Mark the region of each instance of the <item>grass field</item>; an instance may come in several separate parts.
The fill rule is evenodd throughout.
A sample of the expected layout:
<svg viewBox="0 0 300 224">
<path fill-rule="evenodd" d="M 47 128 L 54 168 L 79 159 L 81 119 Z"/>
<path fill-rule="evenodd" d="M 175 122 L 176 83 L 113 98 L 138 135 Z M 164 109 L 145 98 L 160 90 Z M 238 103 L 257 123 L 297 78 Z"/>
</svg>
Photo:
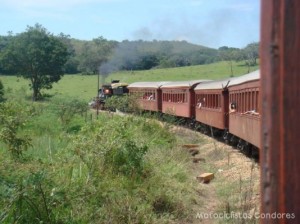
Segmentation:
<svg viewBox="0 0 300 224">
<path fill-rule="evenodd" d="M 189 80 L 206 79 L 210 79 L 215 80 L 228 77 L 231 75 L 230 68 L 227 62 L 219 62 L 215 63 L 203 65 L 172 68 L 162 69 L 156 69 L 144 71 L 131 71 L 116 73 L 112 74 L 106 78 L 106 81 L 110 81 L 110 79 L 119 79 L 125 82 L 131 83 L 138 81 L 164 81 Z M 233 76 L 239 76 L 243 74 L 246 74 L 248 70 L 244 63 L 241 62 L 237 63 L 233 63 Z M 258 67 L 256 66 L 251 68 L 251 71 L 255 71 Z"/>
<path fill-rule="evenodd" d="M 113 73 L 105 77 L 105 82 L 109 82 L 114 79 L 118 79 L 122 82 L 132 83 L 138 81 L 166 81 L 185 80 L 208 79 L 216 80 L 223 78 L 230 77 L 230 68 L 227 62 L 219 62 L 206 65 L 191 66 L 165 69 L 155 69 L 143 71 L 124 71 Z M 98 76 L 96 75 L 87 76 L 77 75 L 66 75 L 57 83 L 53 84 L 53 89 L 44 91 L 44 93 L 52 95 L 58 95 L 74 97 L 88 101 L 97 94 L 98 83 Z M 23 93 L 29 97 L 32 93 L 29 89 L 29 82 L 21 78 L 14 76 L 0 76 L 1 79 L 5 87 L 9 89 L 23 91 Z M 235 77 L 247 73 L 248 68 L 244 65 L 243 61 L 238 63 L 233 63 L 233 73 Z M 251 71 L 257 70 L 258 66 L 251 67 Z M 99 80 L 103 80 L 101 76 Z"/>
</svg>

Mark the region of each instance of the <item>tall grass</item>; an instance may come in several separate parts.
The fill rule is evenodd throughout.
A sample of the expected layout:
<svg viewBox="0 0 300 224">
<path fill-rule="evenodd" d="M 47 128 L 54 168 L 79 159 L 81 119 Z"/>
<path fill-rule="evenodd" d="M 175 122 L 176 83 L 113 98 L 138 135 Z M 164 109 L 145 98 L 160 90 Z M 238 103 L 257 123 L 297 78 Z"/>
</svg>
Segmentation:
<svg viewBox="0 0 300 224">
<path fill-rule="evenodd" d="M 194 202 L 193 189 L 193 181 L 188 174 L 187 168 L 189 160 L 187 154 L 176 146 L 176 140 L 169 130 L 168 126 L 163 126 L 151 120 L 140 117 L 125 116 L 123 117 L 105 113 L 100 113 L 98 119 L 88 120 L 84 114 L 77 113 L 66 123 L 60 118 L 62 106 L 77 107 L 70 103 L 73 99 L 55 97 L 42 103 L 28 103 L 25 96 L 17 96 L 16 91 L 11 91 L 14 98 L 23 99 L 23 108 L 30 107 L 34 112 L 21 131 L 30 134 L 33 143 L 18 161 L 10 159 L 9 153 L 5 145 L 0 142 L 0 223 L 168 223 L 175 220 L 185 221 L 190 214 L 188 207 Z"/>
</svg>

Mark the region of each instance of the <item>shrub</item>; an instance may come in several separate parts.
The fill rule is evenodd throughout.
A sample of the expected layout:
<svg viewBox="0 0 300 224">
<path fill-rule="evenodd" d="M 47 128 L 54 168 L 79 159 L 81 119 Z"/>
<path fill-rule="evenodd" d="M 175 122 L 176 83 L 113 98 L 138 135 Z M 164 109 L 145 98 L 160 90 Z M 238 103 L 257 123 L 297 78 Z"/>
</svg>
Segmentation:
<svg viewBox="0 0 300 224">
<path fill-rule="evenodd" d="M 81 100 L 75 99 L 71 100 L 65 99 L 59 99 L 55 102 L 54 102 L 56 106 L 55 111 L 55 112 L 58 116 L 61 122 L 64 127 L 67 127 L 72 120 L 76 114 L 79 115 L 83 116 L 87 111 L 88 110 L 88 106 L 86 102 Z"/>
<path fill-rule="evenodd" d="M 138 174 L 136 175 L 141 175 L 143 171 L 144 165 L 144 158 L 143 158 L 148 149 L 149 148 L 145 145 L 140 147 L 133 141 L 128 139 L 123 146 L 114 149 L 109 151 L 108 152 L 105 156 L 105 165 L 110 165 L 115 173 L 121 173 L 125 175 L 132 176 Z"/>
<path fill-rule="evenodd" d="M 105 108 L 106 108 L 112 111 L 118 110 L 124 112 L 126 112 L 139 113 L 140 111 L 137 101 L 137 96 L 131 95 L 125 95 L 123 96 L 113 96 L 107 99 L 105 103 Z"/>
<path fill-rule="evenodd" d="M 30 113 L 30 109 L 29 109 L 18 104 L 13 103 L 8 102 L 0 104 L 0 140 L 4 142 L 8 147 L 9 150 L 14 158 L 21 158 L 23 151 L 27 149 L 31 144 L 31 138 L 27 135 L 20 135 L 20 131 L 25 125 L 29 117 Z"/>
<path fill-rule="evenodd" d="M 127 118 L 119 119 L 121 118 L 110 119 L 109 122 L 102 117 L 102 119 L 92 124 L 87 124 L 77 136 L 73 137 L 71 141 L 75 143 L 73 147 L 75 147 L 74 151 L 89 168 L 91 173 L 98 169 L 109 170 L 116 174 L 121 174 L 129 176 L 136 175 L 134 174 L 140 175 L 143 169 L 144 163 L 143 157 L 148 149 L 148 145 L 137 140 L 131 140 L 133 139 L 137 139 L 134 135 L 134 129 L 136 129 L 132 123 L 131 118 Z"/>
<path fill-rule="evenodd" d="M 4 97 L 4 87 L 0 79 L 0 103 L 4 101 L 5 100 Z"/>
</svg>

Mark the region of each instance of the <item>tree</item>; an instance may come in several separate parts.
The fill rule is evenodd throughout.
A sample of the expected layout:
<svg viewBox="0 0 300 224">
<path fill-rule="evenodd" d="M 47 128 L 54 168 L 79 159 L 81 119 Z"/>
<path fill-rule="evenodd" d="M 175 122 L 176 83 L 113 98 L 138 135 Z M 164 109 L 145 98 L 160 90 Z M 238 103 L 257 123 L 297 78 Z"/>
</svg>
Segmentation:
<svg viewBox="0 0 300 224">
<path fill-rule="evenodd" d="M 233 76 L 233 61 L 236 60 L 238 54 L 240 50 L 241 49 L 229 47 L 225 46 L 218 48 L 219 52 L 219 56 L 221 59 L 222 60 L 227 62 L 230 67 L 231 75 L 232 78 Z"/>
<path fill-rule="evenodd" d="M 140 56 L 140 59 L 136 66 L 137 66 L 137 69 L 142 70 L 148 70 L 158 65 L 159 63 L 159 61 L 156 55 L 154 54 L 149 53 L 145 53 L 145 54 Z"/>
<path fill-rule="evenodd" d="M 12 37 L 12 33 L 10 32 L 9 31 L 8 36 L 0 36 L 0 53 L 7 47 L 9 42 L 11 41 Z M 5 71 L 4 65 L 0 59 L 0 74 L 2 73 L 8 75 L 10 74 L 10 72 L 6 70 Z"/>
<path fill-rule="evenodd" d="M 259 56 L 259 43 L 250 43 L 243 49 L 242 49 L 244 56 L 244 58 L 248 67 L 248 72 L 250 72 L 250 66 L 253 66 L 257 64 L 257 60 Z"/>
<path fill-rule="evenodd" d="M 102 37 L 99 37 L 94 39 L 93 38 L 92 42 L 87 42 L 84 44 L 82 52 L 80 56 L 81 61 L 80 59 L 79 69 L 86 74 L 97 74 L 99 71 L 100 66 L 105 62 L 107 62 L 111 54 L 113 49 L 117 46 L 117 42 L 113 41 L 109 41 Z"/>
<path fill-rule="evenodd" d="M 250 67 L 253 66 L 257 65 L 257 60 L 259 57 L 259 43 L 250 43 L 244 48 L 237 51 L 236 50 L 235 59 L 237 61 L 244 61 L 248 69 L 248 74 L 250 71 Z"/>
<path fill-rule="evenodd" d="M 5 100 L 4 97 L 4 87 L 0 79 L 0 103 L 4 101 Z"/>
<path fill-rule="evenodd" d="M 69 56 L 68 60 L 67 61 L 64 66 L 64 70 L 66 74 L 74 74 L 79 72 L 78 69 L 79 61 L 76 57 L 76 53 L 74 44 L 72 42 L 71 37 L 70 35 L 66 35 L 62 33 L 60 33 L 58 37 L 66 46 L 68 50 Z"/>
<path fill-rule="evenodd" d="M 69 57 L 69 52 L 66 45 L 62 42 L 60 37 L 55 37 L 39 24 L 37 24 L 33 27 L 28 26 L 26 32 L 21 33 L 14 36 L 7 46 L 4 49 L 1 54 L 1 60 L 8 70 L 22 76 L 26 79 L 29 79 L 31 83 L 30 86 L 33 91 L 32 99 L 35 101 L 41 97 L 41 89 L 48 89 L 52 88 L 52 84 L 60 80 L 64 73 L 64 65 Z"/>
</svg>

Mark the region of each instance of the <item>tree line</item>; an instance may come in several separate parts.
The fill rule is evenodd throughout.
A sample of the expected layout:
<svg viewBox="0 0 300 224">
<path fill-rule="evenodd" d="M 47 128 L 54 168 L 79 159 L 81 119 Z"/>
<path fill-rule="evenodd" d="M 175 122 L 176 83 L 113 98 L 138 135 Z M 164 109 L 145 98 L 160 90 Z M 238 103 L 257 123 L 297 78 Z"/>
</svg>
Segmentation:
<svg viewBox="0 0 300 224">
<path fill-rule="evenodd" d="M 10 32 L 5 36 L 0 36 L 0 74 L 8 74 L 19 75 L 30 80 L 34 101 L 41 97 L 40 89 L 51 89 L 53 83 L 59 81 L 64 74 L 75 74 L 79 73 L 88 75 L 91 74 L 107 74 L 115 71 L 124 70 L 146 70 L 156 68 L 165 68 L 206 64 L 223 60 L 232 65 L 232 61 L 237 61 L 244 60 L 246 65 L 251 66 L 257 64 L 258 52 L 258 43 L 252 43 L 241 49 L 228 47 L 226 46 L 215 49 L 189 43 L 185 41 L 159 41 L 155 40 L 151 41 L 131 41 L 125 40 L 121 42 L 106 39 L 101 36 L 90 41 L 78 40 L 62 33 L 58 35 L 54 35 L 40 24 L 36 24 L 33 26 L 28 26 L 24 32 L 14 35 Z"/>
<path fill-rule="evenodd" d="M 246 64 L 250 66 L 255 65 L 258 57 L 258 43 L 251 43 L 242 49 L 225 46 L 215 49 L 189 43 L 185 41 L 145 41 L 141 40 L 135 41 L 131 41 L 125 40 L 121 42 L 106 39 L 101 36 L 89 41 L 79 40 L 72 38 L 68 35 L 62 33 L 55 37 L 60 40 L 67 49 L 68 57 L 63 67 L 65 74 L 75 74 L 79 73 L 86 74 L 95 74 L 99 72 L 107 73 L 118 70 L 146 70 L 156 68 L 165 68 L 185 66 L 207 64 L 223 60 L 228 61 L 237 61 L 244 60 Z M 16 35 L 10 33 L 6 36 L 0 36 L 0 54 L 13 43 L 20 41 L 20 37 L 35 29 L 39 31 L 44 30 L 45 34 L 50 35 L 48 31 L 37 23 L 35 26 L 28 29 L 23 33 Z M 4 65 L 3 61 L 0 57 L 0 73 L 5 74 L 13 74 L 16 72 Z"/>
<path fill-rule="evenodd" d="M 158 68 L 167 68 L 197 65 L 213 63 L 219 61 L 245 61 L 245 65 L 249 66 L 249 67 L 257 64 L 259 43 L 249 43 L 246 47 L 241 49 L 224 46 L 216 49 L 206 47 L 189 43 L 185 41 L 159 41 L 155 40 L 151 41 L 142 41 L 144 40 L 131 41 L 125 40 L 121 42 L 111 41 L 107 40 L 102 37 L 99 37 L 90 41 L 82 41 L 71 39 L 70 41 L 74 48 L 76 49 L 70 60 L 67 63 L 66 73 L 73 73 L 94 74 L 99 72 L 105 74 L 121 70 L 146 70 Z"/>
</svg>

